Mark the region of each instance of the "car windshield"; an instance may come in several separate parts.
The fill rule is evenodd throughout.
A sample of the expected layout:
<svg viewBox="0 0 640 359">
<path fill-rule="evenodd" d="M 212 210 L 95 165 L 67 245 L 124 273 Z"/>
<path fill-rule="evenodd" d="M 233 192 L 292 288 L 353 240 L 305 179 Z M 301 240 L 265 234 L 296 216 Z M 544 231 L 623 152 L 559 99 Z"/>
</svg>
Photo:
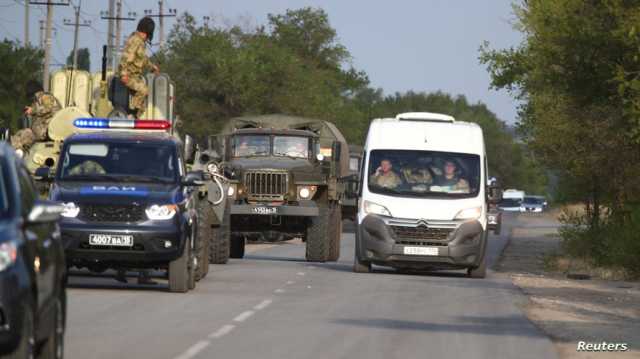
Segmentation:
<svg viewBox="0 0 640 359">
<path fill-rule="evenodd" d="M 401 150 L 375 150 L 371 152 L 368 171 L 368 185 L 371 192 L 384 194 L 406 196 L 430 196 L 473 197 L 477 195 L 481 186 L 480 163 L 480 156 L 471 154 L 425 151 Z"/>
<path fill-rule="evenodd" d="M 262 135 L 239 135 L 233 137 L 231 145 L 232 147 L 232 153 L 233 157 L 269 156 L 270 152 L 270 136 Z"/>
<path fill-rule="evenodd" d="M 504 199 L 500 202 L 499 206 L 502 207 L 519 207 L 521 202 L 520 200 L 511 198 L 509 199 Z"/>
<path fill-rule="evenodd" d="M 178 163 L 175 146 L 138 143 L 97 143 L 73 143 L 68 145 L 63 153 L 61 166 L 59 171 L 61 180 L 103 181 L 118 180 L 153 182 L 175 182 L 178 177 Z"/>
<path fill-rule="evenodd" d="M 9 214 L 9 201 L 7 188 L 5 178 L 5 173 L 4 169 L 0 166 L 0 218 L 6 218 Z"/>
<path fill-rule="evenodd" d="M 534 197 L 525 197 L 523 203 L 529 204 L 533 204 L 542 205 L 544 202 L 544 200 L 540 198 Z"/>
<path fill-rule="evenodd" d="M 273 152 L 274 156 L 283 156 L 297 158 L 309 158 L 309 138 L 305 137 L 291 136 L 274 136 L 273 142 L 273 146 L 274 150 Z"/>
</svg>

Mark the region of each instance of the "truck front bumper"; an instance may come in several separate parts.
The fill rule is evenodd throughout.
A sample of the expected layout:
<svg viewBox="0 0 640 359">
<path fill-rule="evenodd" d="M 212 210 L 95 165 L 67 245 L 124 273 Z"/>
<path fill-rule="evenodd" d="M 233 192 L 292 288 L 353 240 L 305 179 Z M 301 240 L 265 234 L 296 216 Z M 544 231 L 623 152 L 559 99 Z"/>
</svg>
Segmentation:
<svg viewBox="0 0 640 359">
<path fill-rule="evenodd" d="M 231 215 L 249 215 L 272 216 L 285 216 L 308 217 L 314 217 L 319 215 L 319 210 L 314 201 L 301 201 L 296 205 L 281 205 L 259 204 L 231 204 Z"/>
<path fill-rule="evenodd" d="M 487 238 L 486 232 L 478 221 L 463 222 L 450 232 L 447 239 L 443 241 L 400 238 L 395 232 L 391 225 L 387 224 L 382 217 L 375 215 L 368 215 L 357 228 L 356 239 L 356 254 L 360 260 L 382 265 L 387 265 L 395 267 L 420 268 L 440 267 L 451 268 L 473 268 L 478 266 L 483 258 L 486 246 Z"/>
</svg>

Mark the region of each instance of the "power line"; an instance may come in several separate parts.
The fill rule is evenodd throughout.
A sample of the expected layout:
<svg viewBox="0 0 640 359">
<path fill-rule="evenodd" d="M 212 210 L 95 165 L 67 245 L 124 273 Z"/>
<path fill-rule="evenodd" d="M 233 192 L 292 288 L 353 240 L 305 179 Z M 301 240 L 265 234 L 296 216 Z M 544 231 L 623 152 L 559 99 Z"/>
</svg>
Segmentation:
<svg viewBox="0 0 640 359">
<path fill-rule="evenodd" d="M 176 17 L 178 11 L 174 8 L 169 8 L 165 14 L 164 9 L 164 2 L 165 1 L 161 0 L 157 2 L 159 7 L 158 13 L 154 14 L 152 10 L 148 9 L 144 10 L 145 15 L 151 17 L 157 17 L 159 20 L 159 47 L 162 48 L 164 44 L 164 17 Z"/>
</svg>

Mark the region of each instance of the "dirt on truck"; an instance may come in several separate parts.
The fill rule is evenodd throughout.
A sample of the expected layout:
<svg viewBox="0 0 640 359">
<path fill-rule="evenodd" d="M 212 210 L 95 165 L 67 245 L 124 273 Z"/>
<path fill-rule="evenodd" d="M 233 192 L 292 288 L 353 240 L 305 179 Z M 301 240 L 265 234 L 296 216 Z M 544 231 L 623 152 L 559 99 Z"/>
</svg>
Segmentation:
<svg viewBox="0 0 640 359">
<path fill-rule="evenodd" d="M 311 261 L 336 261 L 340 254 L 340 241 L 342 229 L 342 201 L 345 197 L 346 179 L 349 173 L 349 148 L 344 137 L 333 123 L 321 120 L 283 115 L 264 115 L 231 119 L 223 128 L 220 140 L 224 155 L 223 165 L 225 176 L 229 179 L 230 225 L 230 257 L 243 258 L 246 240 L 253 239 L 268 241 L 282 241 L 299 237 L 306 242 L 306 260 Z"/>
</svg>

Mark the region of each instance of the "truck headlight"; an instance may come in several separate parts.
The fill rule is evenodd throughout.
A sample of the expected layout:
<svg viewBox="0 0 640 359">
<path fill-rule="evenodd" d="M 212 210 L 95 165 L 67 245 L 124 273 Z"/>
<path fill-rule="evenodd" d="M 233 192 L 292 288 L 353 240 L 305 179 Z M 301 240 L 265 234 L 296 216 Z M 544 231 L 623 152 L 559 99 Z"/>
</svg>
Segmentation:
<svg viewBox="0 0 640 359">
<path fill-rule="evenodd" d="M 63 203 L 63 208 L 64 206 L 63 212 L 60 214 L 64 217 L 69 218 L 75 218 L 79 214 L 80 208 L 75 203 L 71 202 L 66 202 L 68 203 Z"/>
<path fill-rule="evenodd" d="M 384 216 L 388 216 L 390 217 L 392 216 L 389 210 L 384 206 L 365 200 L 363 203 L 363 209 L 366 214 L 376 214 Z"/>
<path fill-rule="evenodd" d="M 145 212 L 148 218 L 152 220 L 167 220 L 173 218 L 177 211 L 177 205 L 173 204 L 163 205 L 155 205 L 155 204 L 148 207 Z"/>
<path fill-rule="evenodd" d="M 229 185 L 227 192 L 227 196 L 230 198 L 234 198 L 236 191 L 236 186 L 234 185 Z"/>
<path fill-rule="evenodd" d="M 11 240 L 0 244 L 0 273 L 15 263 L 17 258 L 17 246 L 15 241 Z"/>
<path fill-rule="evenodd" d="M 473 207 L 475 208 L 470 208 L 459 211 L 456 215 L 454 219 L 459 220 L 471 220 L 478 219 L 481 215 L 482 211 L 482 207 Z"/>
<path fill-rule="evenodd" d="M 317 190 L 317 186 L 298 186 L 298 197 L 301 199 L 309 199 L 313 198 L 314 195 Z"/>
</svg>

